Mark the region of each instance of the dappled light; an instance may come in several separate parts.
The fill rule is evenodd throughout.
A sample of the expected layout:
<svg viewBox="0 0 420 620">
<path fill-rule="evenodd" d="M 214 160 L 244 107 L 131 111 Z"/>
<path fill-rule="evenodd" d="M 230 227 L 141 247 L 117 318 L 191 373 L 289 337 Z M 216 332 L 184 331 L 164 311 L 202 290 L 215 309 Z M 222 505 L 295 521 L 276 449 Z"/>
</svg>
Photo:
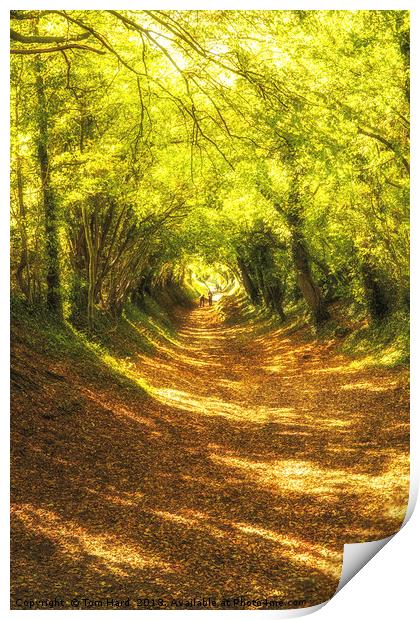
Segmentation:
<svg viewBox="0 0 420 620">
<path fill-rule="evenodd" d="M 289 491 L 312 495 L 319 495 L 323 499 L 330 497 L 337 498 L 341 491 L 354 492 L 354 502 L 359 496 L 363 503 L 363 512 L 375 511 L 379 518 L 390 506 L 392 513 L 395 500 L 402 500 L 406 497 L 409 479 L 408 472 L 401 476 L 405 464 L 400 455 L 389 459 L 386 471 L 380 475 L 375 476 L 338 469 L 316 467 L 312 462 L 289 460 L 284 461 L 256 462 L 214 454 L 211 458 L 217 462 L 222 462 L 232 467 L 240 469 L 251 479 L 262 485 L 280 492 Z M 403 520 L 405 513 L 405 506 L 403 502 L 399 510 L 399 517 Z"/>
<path fill-rule="evenodd" d="M 112 536 L 105 534 L 92 534 L 79 526 L 77 522 L 62 519 L 51 511 L 44 509 L 36 509 L 29 505 L 17 506 L 13 510 L 13 515 L 22 522 L 23 526 L 32 533 L 46 537 L 62 549 L 62 553 L 77 559 L 83 552 L 98 560 L 98 571 L 103 564 L 108 572 L 122 576 L 127 576 L 126 570 L 149 567 L 156 570 L 163 571 L 172 568 L 163 561 L 155 557 L 151 557 L 138 546 L 127 544 L 119 537 Z"/>
<path fill-rule="evenodd" d="M 118 598 L 117 608 L 178 609 L 223 608 L 239 596 L 245 609 L 310 607 L 330 599 L 340 580 L 344 543 L 378 540 L 396 533 L 404 520 L 409 490 L 409 413 L 408 409 L 410 128 L 409 115 L 409 11 L 367 10 L 29 10 L 10 11 L 11 222 L 12 394 L 12 472 L 11 603 L 62 597 L 66 608 L 83 608 L 82 597 L 92 597 L 92 610 Z"/>
<path fill-rule="evenodd" d="M 179 314 L 179 330 L 171 341 L 161 336 L 154 355 L 139 352 L 124 369 L 134 386 L 123 394 L 110 385 L 82 384 L 78 371 L 67 369 L 72 384 L 79 385 L 85 406 L 66 419 L 72 439 L 65 439 L 57 419 L 45 420 L 42 434 L 38 429 L 36 408 L 28 425 L 25 402 L 15 401 L 15 424 L 24 424 L 20 432 L 32 439 L 15 450 L 17 467 L 24 454 L 29 467 L 27 477 L 16 486 L 13 519 L 22 544 L 14 547 L 14 576 L 17 593 L 43 592 L 62 578 L 69 596 L 87 588 L 104 597 L 116 590 L 134 596 L 140 590 L 151 597 L 190 596 L 199 591 L 219 597 L 237 591 L 256 596 L 301 598 L 309 606 L 331 597 L 340 579 L 343 543 L 378 539 L 397 531 L 404 517 L 408 493 L 407 420 L 406 406 L 399 403 L 399 377 L 379 370 L 364 370 L 349 382 L 349 362 L 329 345 L 307 340 L 300 332 L 289 334 L 287 326 L 273 333 L 269 330 L 259 336 L 260 349 L 255 347 L 248 325 L 225 326 L 220 318 L 220 305 L 234 303 L 234 297 L 227 297 L 211 308 L 198 308 Z M 54 399 L 68 398 L 61 383 L 50 383 Z M 268 369 L 284 357 L 282 378 Z M 37 471 L 50 470 L 47 486 Z M 34 391 L 32 398 L 42 410 L 41 395 Z M 136 376 L 148 388 L 140 393 Z M 328 373 L 314 373 L 325 367 Z"/>
<path fill-rule="evenodd" d="M 261 528 L 257 528 L 244 524 L 235 524 L 235 528 L 246 534 L 255 535 L 274 543 L 280 556 L 284 555 L 288 556 L 295 561 L 311 566 L 315 564 L 326 574 L 335 579 L 339 578 L 341 571 L 342 553 L 336 552 L 320 545 L 312 544 L 301 539 L 297 539 L 282 535 L 278 533 Z"/>
</svg>

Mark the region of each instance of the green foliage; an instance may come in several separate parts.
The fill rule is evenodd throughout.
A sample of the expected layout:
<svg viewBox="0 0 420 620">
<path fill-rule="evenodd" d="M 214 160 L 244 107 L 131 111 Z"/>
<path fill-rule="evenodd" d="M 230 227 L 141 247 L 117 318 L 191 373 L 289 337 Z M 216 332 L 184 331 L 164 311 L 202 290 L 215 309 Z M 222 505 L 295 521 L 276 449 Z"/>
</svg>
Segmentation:
<svg viewBox="0 0 420 620">
<path fill-rule="evenodd" d="M 101 332 L 100 321 L 121 319 L 128 304 L 182 286 L 191 286 L 192 272 L 203 281 L 237 281 L 256 307 L 270 310 L 284 320 L 288 309 L 304 301 L 315 323 L 320 324 L 330 317 L 329 304 L 337 300 L 377 322 L 397 312 L 407 315 L 409 275 L 409 14 L 405 11 L 258 11 L 23 11 L 12 14 L 12 29 L 20 35 L 12 41 L 11 83 L 12 167 L 12 284 L 14 293 L 34 305 L 45 305 L 50 294 L 48 255 L 58 251 L 61 291 L 66 315 L 79 327 Z M 49 186 L 54 198 L 55 238 L 40 196 L 45 189 L 39 153 L 39 113 L 47 120 Z M 62 37 L 67 47 L 45 40 L 45 44 L 24 42 L 37 31 L 37 37 Z M 40 75 L 45 103 L 40 96 Z"/>
</svg>

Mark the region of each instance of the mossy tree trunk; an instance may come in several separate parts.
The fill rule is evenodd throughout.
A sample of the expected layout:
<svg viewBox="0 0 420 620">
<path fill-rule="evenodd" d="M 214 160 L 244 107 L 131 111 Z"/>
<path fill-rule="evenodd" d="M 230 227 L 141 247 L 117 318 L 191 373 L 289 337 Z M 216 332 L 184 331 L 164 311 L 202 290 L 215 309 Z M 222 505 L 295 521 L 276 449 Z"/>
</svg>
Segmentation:
<svg viewBox="0 0 420 620">
<path fill-rule="evenodd" d="M 37 153 L 41 178 L 41 188 L 44 213 L 46 274 L 47 294 L 46 299 L 47 307 L 57 318 L 62 319 L 63 315 L 60 270 L 60 253 L 58 229 L 58 208 L 56 198 L 51 180 L 51 169 L 49 151 L 49 139 L 48 114 L 44 80 L 45 70 L 41 58 L 37 57 L 35 61 L 36 87 L 38 107 L 36 116 L 38 133 L 37 140 Z"/>
<path fill-rule="evenodd" d="M 291 252 L 298 283 L 304 298 L 311 312 L 315 323 L 319 325 L 328 320 L 330 316 L 320 289 L 315 282 L 311 269 L 308 249 L 304 238 L 302 206 L 298 188 L 298 179 L 295 179 L 292 185 L 285 214 L 287 222 L 291 235 Z"/>
<path fill-rule="evenodd" d="M 389 314 L 391 307 L 389 296 L 389 292 L 377 268 L 369 256 L 364 256 L 362 260 L 361 267 L 362 278 L 365 290 L 365 296 L 369 313 L 371 317 L 374 321 L 381 321 Z"/>
<path fill-rule="evenodd" d="M 253 304 L 259 304 L 259 297 L 258 290 L 253 281 L 250 275 L 248 267 L 245 262 L 241 257 L 237 257 L 237 261 L 241 276 L 241 279 L 244 286 L 246 292 Z"/>
</svg>

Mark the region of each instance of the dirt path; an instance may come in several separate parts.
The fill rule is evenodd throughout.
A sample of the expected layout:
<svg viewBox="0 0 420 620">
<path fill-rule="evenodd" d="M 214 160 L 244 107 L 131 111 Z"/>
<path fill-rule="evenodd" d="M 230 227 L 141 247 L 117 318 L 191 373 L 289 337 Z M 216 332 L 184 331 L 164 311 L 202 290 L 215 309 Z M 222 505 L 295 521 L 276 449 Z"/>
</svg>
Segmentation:
<svg viewBox="0 0 420 620">
<path fill-rule="evenodd" d="M 74 387 L 84 396 L 86 406 L 69 419 L 65 428 L 53 417 L 40 429 L 37 419 L 29 442 L 22 442 L 17 462 L 26 466 L 26 478 L 18 483 L 15 495 L 15 595 L 117 597 L 163 599 L 167 604 L 176 598 L 184 608 L 187 599 L 243 597 L 316 604 L 332 596 L 340 576 L 343 543 L 381 538 L 397 530 L 404 516 L 408 484 L 408 411 L 401 393 L 398 373 L 384 370 L 358 370 L 327 345 L 307 341 L 301 335 L 279 330 L 255 338 L 247 327 L 229 327 L 221 322 L 215 309 L 195 309 L 185 317 L 177 339 L 152 356 L 139 355 L 135 371 L 153 387 L 154 398 L 140 401 L 106 386 L 101 392 L 74 375 Z"/>
</svg>

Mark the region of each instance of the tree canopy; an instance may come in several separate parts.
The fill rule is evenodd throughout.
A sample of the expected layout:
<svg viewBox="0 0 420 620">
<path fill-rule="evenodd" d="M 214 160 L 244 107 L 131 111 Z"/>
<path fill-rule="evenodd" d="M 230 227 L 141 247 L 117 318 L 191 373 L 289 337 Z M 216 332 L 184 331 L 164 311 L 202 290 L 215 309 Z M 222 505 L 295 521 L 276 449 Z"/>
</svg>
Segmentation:
<svg viewBox="0 0 420 620">
<path fill-rule="evenodd" d="M 220 265 L 239 281 L 253 304 L 265 306 L 285 318 L 288 304 L 302 298 L 317 324 L 329 319 L 329 302 L 337 299 L 357 305 L 376 320 L 408 304 L 409 112 L 409 15 L 407 11 L 267 11 L 48 10 L 11 12 L 12 235 L 13 290 L 33 305 L 46 305 L 57 317 L 70 316 L 93 328 L 96 312 L 122 313 L 125 303 L 157 288 L 183 283 L 191 264 Z"/>
</svg>

